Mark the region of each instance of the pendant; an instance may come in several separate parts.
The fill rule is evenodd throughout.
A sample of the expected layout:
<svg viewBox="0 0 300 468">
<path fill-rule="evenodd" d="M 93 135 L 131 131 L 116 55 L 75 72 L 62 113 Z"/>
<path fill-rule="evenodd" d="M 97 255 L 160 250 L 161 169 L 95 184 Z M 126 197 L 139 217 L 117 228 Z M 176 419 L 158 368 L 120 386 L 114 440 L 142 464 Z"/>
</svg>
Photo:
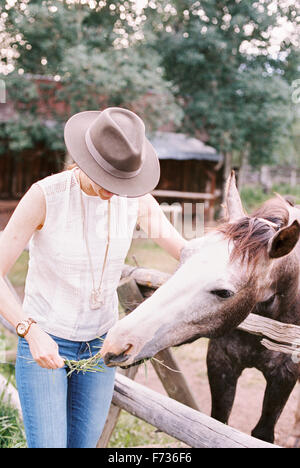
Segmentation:
<svg viewBox="0 0 300 468">
<path fill-rule="evenodd" d="M 97 309 L 103 306 L 104 305 L 104 301 L 102 297 L 101 299 L 101 290 L 97 289 L 98 290 L 93 289 L 91 293 L 90 300 L 90 308 L 93 309 Z"/>
</svg>

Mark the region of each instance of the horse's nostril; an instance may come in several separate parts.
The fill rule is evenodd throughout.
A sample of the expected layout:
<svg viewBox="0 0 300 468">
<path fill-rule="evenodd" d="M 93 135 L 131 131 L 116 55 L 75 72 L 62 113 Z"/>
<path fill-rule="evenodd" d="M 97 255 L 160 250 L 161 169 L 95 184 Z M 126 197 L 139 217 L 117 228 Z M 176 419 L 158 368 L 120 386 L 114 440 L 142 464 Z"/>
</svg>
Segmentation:
<svg viewBox="0 0 300 468">
<path fill-rule="evenodd" d="M 133 345 L 131 344 L 129 344 L 125 351 L 122 353 L 127 354 L 129 354 L 131 350 L 133 347 Z"/>
<path fill-rule="evenodd" d="M 132 348 L 134 346 L 130 344 L 127 347 L 122 353 L 118 354 L 109 352 L 105 354 L 103 358 L 104 360 L 104 362 L 107 366 L 112 365 L 117 365 L 127 360 L 129 356 L 129 352 Z"/>
</svg>

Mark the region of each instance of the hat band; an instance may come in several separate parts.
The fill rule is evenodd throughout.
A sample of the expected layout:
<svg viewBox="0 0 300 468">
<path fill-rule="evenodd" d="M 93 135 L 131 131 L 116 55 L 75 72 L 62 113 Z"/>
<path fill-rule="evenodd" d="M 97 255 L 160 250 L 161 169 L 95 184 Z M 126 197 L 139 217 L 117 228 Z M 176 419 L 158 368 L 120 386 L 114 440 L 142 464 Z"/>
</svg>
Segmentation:
<svg viewBox="0 0 300 468">
<path fill-rule="evenodd" d="M 137 176 L 140 172 L 142 168 L 141 166 L 138 170 L 132 171 L 123 171 L 118 169 L 111 165 L 108 161 L 103 158 L 94 145 L 91 138 L 90 132 L 89 128 L 85 135 L 85 140 L 89 151 L 98 164 L 108 173 L 116 177 L 121 178 L 131 178 Z"/>
</svg>

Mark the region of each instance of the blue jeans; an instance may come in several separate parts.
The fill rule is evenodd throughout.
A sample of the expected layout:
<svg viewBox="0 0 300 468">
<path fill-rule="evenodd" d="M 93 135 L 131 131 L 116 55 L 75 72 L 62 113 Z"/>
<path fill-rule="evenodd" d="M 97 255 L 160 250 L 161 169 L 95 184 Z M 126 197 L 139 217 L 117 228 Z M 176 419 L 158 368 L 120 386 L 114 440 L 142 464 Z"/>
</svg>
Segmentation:
<svg viewBox="0 0 300 468">
<path fill-rule="evenodd" d="M 16 378 L 22 409 L 28 448 L 95 448 L 104 426 L 112 398 L 114 385 L 115 369 L 106 367 L 101 359 L 98 363 L 104 367 L 104 372 L 89 373 L 75 372 L 69 376 L 67 367 L 54 370 L 41 368 L 37 363 L 33 361 L 27 340 L 19 338 L 16 368 Z M 101 347 L 104 336 L 88 342 L 76 342 L 49 335 L 55 340 L 59 347 L 59 352 L 62 357 L 71 360 L 80 360 L 88 358 L 98 352 Z"/>
</svg>

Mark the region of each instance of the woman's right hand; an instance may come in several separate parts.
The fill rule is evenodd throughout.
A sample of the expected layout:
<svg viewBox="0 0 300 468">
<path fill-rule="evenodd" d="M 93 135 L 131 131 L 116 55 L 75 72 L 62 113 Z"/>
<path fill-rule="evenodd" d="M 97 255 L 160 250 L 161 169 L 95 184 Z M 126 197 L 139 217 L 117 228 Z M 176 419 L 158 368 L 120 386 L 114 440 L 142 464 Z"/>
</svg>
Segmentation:
<svg viewBox="0 0 300 468">
<path fill-rule="evenodd" d="M 33 324 L 25 338 L 28 342 L 33 359 L 43 368 L 50 369 L 54 369 L 63 368 L 65 364 L 64 360 L 62 358 L 59 354 L 58 346 L 55 341 L 36 324 Z"/>
</svg>

